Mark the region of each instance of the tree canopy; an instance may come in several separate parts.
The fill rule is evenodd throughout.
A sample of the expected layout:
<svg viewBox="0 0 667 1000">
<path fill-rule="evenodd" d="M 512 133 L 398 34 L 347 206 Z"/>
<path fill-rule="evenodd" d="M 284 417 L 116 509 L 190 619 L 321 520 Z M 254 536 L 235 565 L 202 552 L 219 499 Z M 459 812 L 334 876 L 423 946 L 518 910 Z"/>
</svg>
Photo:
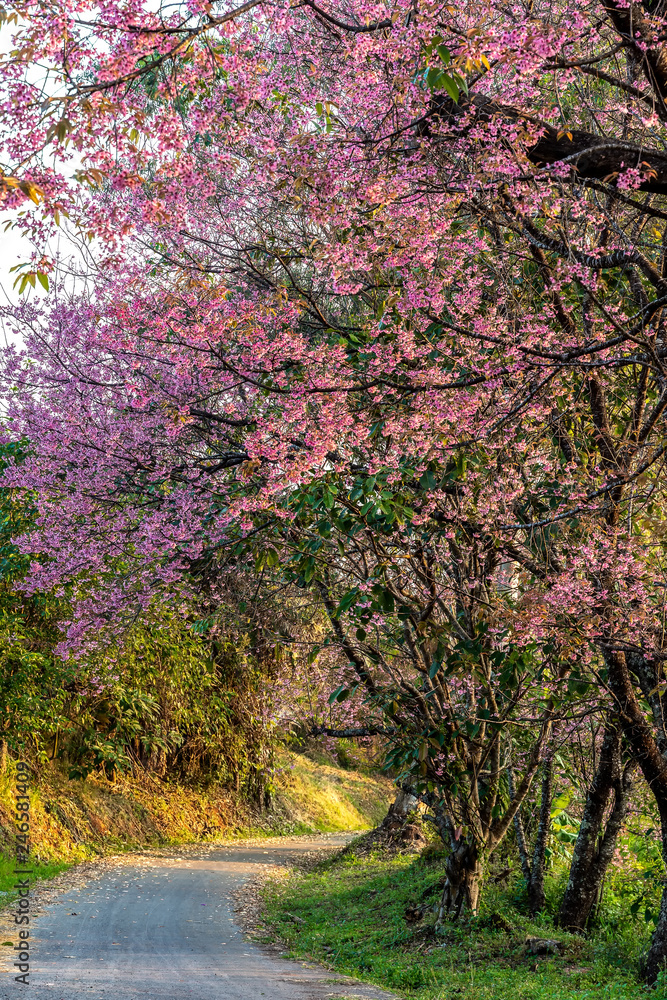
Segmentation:
<svg viewBox="0 0 667 1000">
<path fill-rule="evenodd" d="M 661 698 L 665 688 L 664 425 L 666 411 L 667 23 L 662 3 L 615 0 L 457 3 L 280 3 L 86 6 L 57 1 L 6 8 L 15 46 L 3 63 L 0 112 L 4 204 L 35 243 L 35 256 L 17 275 L 19 291 L 49 290 L 3 313 L 20 343 L 3 354 L 7 438 L 30 441 L 30 450 L 3 475 L 8 487 L 28 492 L 37 511 L 34 526 L 18 542 L 23 552 L 45 554 L 32 564 L 25 586 L 46 591 L 70 588 L 74 609 L 63 650 L 81 649 L 158 602 L 193 602 L 202 588 L 214 609 L 232 580 L 271 582 L 308 593 L 328 623 L 326 637 L 309 635 L 312 656 L 335 649 L 341 676 L 331 701 L 363 700 L 366 723 L 346 728 L 385 736 L 391 764 L 431 805 L 452 853 L 444 910 L 474 904 L 484 859 L 510 830 L 538 772 L 547 798 L 554 742 L 594 715 L 605 720 L 605 761 L 599 780 L 623 811 L 618 732 L 654 794 L 667 851 L 667 747 Z M 49 252 L 49 241 L 60 228 L 79 243 L 84 269 L 73 277 Z M 646 970 L 655 979 L 667 952 L 667 896 Z M 276 641 L 295 641 L 288 626 Z"/>
</svg>

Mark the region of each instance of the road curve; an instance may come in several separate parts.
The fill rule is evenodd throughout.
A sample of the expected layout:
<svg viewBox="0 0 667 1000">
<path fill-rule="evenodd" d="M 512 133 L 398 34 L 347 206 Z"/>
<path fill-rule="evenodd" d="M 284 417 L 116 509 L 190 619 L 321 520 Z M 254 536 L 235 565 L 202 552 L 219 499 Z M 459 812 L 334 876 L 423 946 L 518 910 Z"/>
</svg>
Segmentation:
<svg viewBox="0 0 667 1000">
<path fill-rule="evenodd" d="M 350 838 L 330 836 L 309 840 L 284 838 L 251 846 L 218 845 L 127 857 L 95 879 L 65 892 L 47 905 L 31 926 L 30 985 L 27 992 L 6 970 L 0 982 L 0 999 L 9 1000 L 28 996 L 42 1000 L 261 1000 L 322 1000 L 326 998 L 357 997 L 367 1000 L 391 1000 L 390 994 L 336 975 L 314 965 L 286 961 L 269 954 L 247 940 L 235 922 L 233 893 L 268 864 L 288 864 L 299 854 L 342 844 Z"/>
</svg>

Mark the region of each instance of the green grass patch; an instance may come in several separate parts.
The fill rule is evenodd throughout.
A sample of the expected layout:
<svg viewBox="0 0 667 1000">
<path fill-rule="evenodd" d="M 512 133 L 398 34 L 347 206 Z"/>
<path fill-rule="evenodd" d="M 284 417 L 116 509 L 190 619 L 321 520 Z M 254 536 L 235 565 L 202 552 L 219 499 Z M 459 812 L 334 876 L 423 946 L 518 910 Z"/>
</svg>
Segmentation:
<svg viewBox="0 0 667 1000">
<path fill-rule="evenodd" d="M 14 875 L 17 864 L 15 859 L 4 855 L 0 855 L 0 906 L 6 905 L 17 897 L 17 892 L 14 887 L 17 879 L 27 877 Z M 39 862 L 33 859 L 29 866 L 33 873 L 30 877 L 31 885 L 36 881 L 53 878 L 68 868 L 73 867 L 69 863 L 57 861 L 49 862 Z"/>
<path fill-rule="evenodd" d="M 642 995 L 657 999 L 667 995 L 662 989 L 648 991 L 636 977 L 639 952 L 648 945 L 648 932 L 636 924 L 600 930 L 588 939 L 555 930 L 548 916 L 533 924 L 522 911 L 516 888 L 487 890 L 479 916 L 435 929 L 435 914 L 429 910 L 416 924 L 406 922 L 406 908 L 414 904 L 428 906 L 437 900 L 443 877 L 442 863 L 428 863 L 413 856 L 386 857 L 345 855 L 322 863 L 310 873 L 297 872 L 266 889 L 266 923 L 272 936 L 281 938 L 290 957 L 315 959 L 345 973 L 420 1000 L 635 1000 Z M 560 941 L 560 954 L 537 957 L 528 952 L 526 941 L 528 935 Z"/>
</svg>

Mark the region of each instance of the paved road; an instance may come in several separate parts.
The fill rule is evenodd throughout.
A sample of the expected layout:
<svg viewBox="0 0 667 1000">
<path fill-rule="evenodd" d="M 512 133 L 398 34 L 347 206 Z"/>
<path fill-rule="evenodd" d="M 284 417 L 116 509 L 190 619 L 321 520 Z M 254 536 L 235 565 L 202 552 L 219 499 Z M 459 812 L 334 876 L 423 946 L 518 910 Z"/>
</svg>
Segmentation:
<svg viewBox="0 0 667 1000">
<path fill-rule="evenodd" d="M 27 997 L 43 1000 L 225 1000 L 320 1000 L 336 997 L 359 997 L 368 1000 L 390 1000 L 389 994 L 342 978 L 320 968 L 273 957 L 245 939 L 234 918 L 232 893 L 268 864 L 287 864 L 299 853 L 332 846 L 337 839 L 330 837 L 304 842 L 302 838 L 257 846 L 221 846 L 164 855 L 141 856 L 128 864 L 128 859 L 86 884 L 66 892 L 50 903 L 32 925 L 30 987 L 14 983 L 12 974 L 1 974 L 0 997 L 5 1000 Z"/>
</svg>

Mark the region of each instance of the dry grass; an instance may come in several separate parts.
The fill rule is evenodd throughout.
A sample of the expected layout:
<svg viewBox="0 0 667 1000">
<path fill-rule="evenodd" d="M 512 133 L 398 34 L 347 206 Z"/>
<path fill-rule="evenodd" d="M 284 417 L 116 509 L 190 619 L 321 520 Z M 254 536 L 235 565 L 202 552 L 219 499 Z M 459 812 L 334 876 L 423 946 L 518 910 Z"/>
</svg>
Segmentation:
<svg viewBox="0 0 667 1000">
<path fill-rule="evenodd" d="M 151 778 L 147 775 L 132 779 L 120 778 L 112 783 L 99 777 L 71 781 L 55 766 L 42 768 L 34 778 L 31 799 L 31 836 L 33 856 L 40 862 L 75 862 L 117 851 L 168 844 L 205 841 L 257 833 L 301 833 L 369 828 L 382 818 L 392 797 L 391 782 L 314 762 L 306 758 L 285 752 L 281 756 L 281 767 L 277 773 L 273 809 L 258 814 L 221 786 L 212 784 L 207 788 L 192 788 Z M 0 776 L 0 854 L 13 855 L 13 775 L 9 773 Z"/>
<path fill-rule="evenodd" d="M 395 795 L 395 788 L 390 780 L 377 776 L 370 776 L 354 771 L 341 769 L 321 763 L 315 763 L 308 758 L 295 754 L 286 755 L 282 761 L 283 767 L 280 775 L 277 797 L 279 805 L 294 823 L 304 828 L 303 832 L 314 830 L 326 832 L 369 829 L 381 821 Z"/>
</svg>

